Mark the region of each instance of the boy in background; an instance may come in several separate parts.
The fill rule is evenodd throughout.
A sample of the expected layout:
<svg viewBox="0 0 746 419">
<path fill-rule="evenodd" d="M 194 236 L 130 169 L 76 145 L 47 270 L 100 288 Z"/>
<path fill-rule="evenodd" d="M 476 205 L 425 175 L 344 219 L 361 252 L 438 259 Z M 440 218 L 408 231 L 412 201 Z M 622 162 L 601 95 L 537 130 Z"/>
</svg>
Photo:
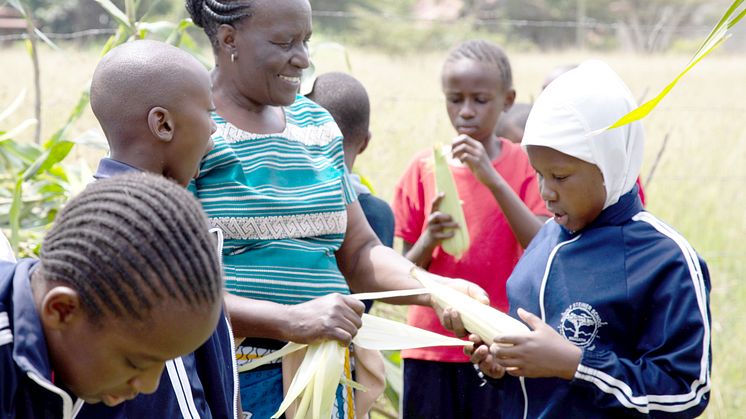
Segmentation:
<svg viewBox="0 0 746 419">
<path fill-rule="evenodd" d="M 357 156 L 363 152 L 369 144 L 372 134 L 369 130 L 370 112 L 370 104 L 366 90 L 360 82 L 350 75 L 339 72 L 332 72 L 320 75 L 315 81 L 313 88 L 306 96 L 329 111 L 343 134 L 343 142 L 345 166 L 350 173 L 362 209 L 371 227 L 383 244 L 389 247 L 393 247 L 394 227 L 394 215 L 389 205 L 383 200 L 373 195 L 367 187 L 363 185 L 359 176 L 352 174 L 352 170 Z"/>
<path fill-rule="evenodd" d="M 532 106 L 530 103 L 514 103 L 511 107 L 503 112 L 500 117 L 495 132 L 498 137 L 505 138 L 516 144 L 520 144 L 523 138 L 526 122 Z"/>
</svg>

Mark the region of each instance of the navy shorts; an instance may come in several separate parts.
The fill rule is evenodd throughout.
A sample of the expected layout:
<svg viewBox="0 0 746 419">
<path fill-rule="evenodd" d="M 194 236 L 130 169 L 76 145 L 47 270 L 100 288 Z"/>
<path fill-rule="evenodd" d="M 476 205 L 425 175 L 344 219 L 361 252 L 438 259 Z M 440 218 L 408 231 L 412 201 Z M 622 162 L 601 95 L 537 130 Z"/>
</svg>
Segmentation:
<svg viewBox="0 0 746 419">
<path fill-rule="evenodd" d="M 500 390 L 494 386 L 484 383 L 471 363 L 453 363 L 429 361 L 410 359 L 403 359 L 404 386 L 401 410 L 401 417 L 405 419 L 425 418 L 430 419 L 468 419 L 473 418 L 500 419 Z"/>
</svg>

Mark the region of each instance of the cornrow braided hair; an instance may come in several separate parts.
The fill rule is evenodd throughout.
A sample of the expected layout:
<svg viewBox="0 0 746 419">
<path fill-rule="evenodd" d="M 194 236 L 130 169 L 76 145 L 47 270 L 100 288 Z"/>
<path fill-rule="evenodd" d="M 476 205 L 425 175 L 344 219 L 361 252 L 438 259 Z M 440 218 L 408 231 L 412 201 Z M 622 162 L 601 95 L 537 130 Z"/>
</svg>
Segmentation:
<svg viewBox="0 0 746 419">
<path fill-rule="evenodd" d="M 468 40 L 455 47 L 448 55 L 445 62 L 446 64 L 457 61 L 461 59 L 470 59 L 482 63 L 495 65 L 506 88 L 511 88 L 513 84 L 512 81 L 512 70 L 507 56 L 501 47 L 492 42 L 484 40 Z"/>
<path fill-rule="evenodd" d="M 193 306 L 212 305 L 222 297 L 223 285 L 219 259 L 208 231 L 208 222 L 199 204 L 188 191 L 175 183 L 157 175 L 139 173 L 112 177 L 92 183 L 79 195 L 69 202 L 59 214 L 56 223 L 43 240 L 40 257 L 39 274 L 44 280 L 61 282 L 76 290 L 87 313 L 95 320 L 110 315 L 120 318 L 146 319 L 151 309 L 165 300 L 175 300 Z"/>
<path fill-rule="evenodd" d="M 186 0 L 186 8 L 195 24 L 203 29 L 210 40 L 214 48 L 218 47 L 217 34 L 217 29 L 222 24 L 230 24 L 252 15 L 250 10 L 253 3 L 251 0 Z"/>
</svg>

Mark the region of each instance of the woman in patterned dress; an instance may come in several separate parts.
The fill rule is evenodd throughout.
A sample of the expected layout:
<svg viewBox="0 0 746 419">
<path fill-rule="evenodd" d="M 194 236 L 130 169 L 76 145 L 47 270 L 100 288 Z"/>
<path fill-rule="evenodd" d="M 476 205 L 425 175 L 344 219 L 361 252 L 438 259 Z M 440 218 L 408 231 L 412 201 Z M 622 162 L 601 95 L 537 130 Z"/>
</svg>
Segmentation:
<svg viewBox="0 0 746 419">
<path fill-rule="evenodd" d="M 357 292 L 417 288 L 421 285 L 409 276 L 412 264 L 390 248 L 381 245 L 365 219 L 345 170 L 341 133 L 326 110 L 298 94 L 302 70 L 309 66 L 308 43 L 312 29 L 309 0 L 187 0 L 187 7 L 195 23 L 204 29 L 212 44 L 216 62 L 212 77 L 217 129 L 214 149 L 204 158 L 194 189 L 213 225 L 224 232 L 223 262 L 229 296 L 226 301 L 236 336 L 249 336 L 238 349 L 239 366 L 282 346 L 282 340 L 303 343 L 332 338 L 348 344 L 359 328 L 363 305 L 346 294 Z M 282 373 L 278 363 L 240 374 L 243 408 L 255 418 L 270 417 L 282 401 Z M 334 417 L 352 417 L 351 391 L 339 388 Z M 445 283 L 484 300 L 487 296 L 476 286 L 465 281 L 442 278 Z M 426 294 L 394 301 L 403 304 L 434 305 Z"/>
</svg>

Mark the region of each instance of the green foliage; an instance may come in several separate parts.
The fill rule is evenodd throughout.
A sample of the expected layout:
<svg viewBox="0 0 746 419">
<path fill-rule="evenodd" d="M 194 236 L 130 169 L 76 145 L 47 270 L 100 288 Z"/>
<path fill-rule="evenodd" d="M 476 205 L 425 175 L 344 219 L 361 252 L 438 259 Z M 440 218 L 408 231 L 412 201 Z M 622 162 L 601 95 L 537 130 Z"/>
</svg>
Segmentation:
<svg viewBox="0 0 746 419">
<path fill-rule="evenodd" d="M 115 27 L 118 23 L 111 14 L 95 3 L 89 0 L 68 0 L 64 1 L 54 0 L 25 0 L 30 8 L 34 10 L 34 14 L 43 29 L 49 32 L 64 33 L 103 27 Z M 184 10 L 183 1 L 159 0 L 140 0 L 138 5 L 137 12 L 141 16 L 145 14 L 162 16 L 173 13 L 175 9 Z M 113 4 L 120 10 L 126 9 L 125 0 L 113 0 Z"/>
<path fill-rule="evenodd" d="M 79 142 L 89 143 L 87 137 L 77 140 L 68 138 L 68 130 L 81 117 L 89 102 L 89 93 L 87 89 L 80 93 L 78 101 L 63 126 L 41 145 L 30 145 L 17 141 L 17 136 L 26 128 L 38 122 L 34 120 L 25 121 L 15 128 L 0 132 L 0 228 L 9 229 L 11 245 L 18 256 L 26 256 L 38 252 L 38 245 L 44 232 L 51 224 L 60 208 L 74 195 L 79 192 L 90 177 L 90 170 L 84 164 L 74 167 L 64 162 L 75 144 Z M 175 45 L 183 45 L 197 54 L 198 48 L 186 31 L 192 24 L 187 19 L 177 23 L 167 22 L 138 22 L 138 11 L 145 2 L 141 0 L 124 0 L 124 11 L 110 0 L 96 0 L 118 24 L 117 32 L 109 38 L 101 52 L 102 56 L 118 45 L 135 39 L 152 38 L 160 39 Z M 17 110 L 23 94 L 4 111 L 0 113 L 0 122 Z M 19 0 L 12 0 L 14 6 L 23 12 L 27 5 Z M 35 54 L 35 48 L 30 48 L 29 54 Z M 197 56 L 204 62 L 204 58 Z"/>
</svg>

